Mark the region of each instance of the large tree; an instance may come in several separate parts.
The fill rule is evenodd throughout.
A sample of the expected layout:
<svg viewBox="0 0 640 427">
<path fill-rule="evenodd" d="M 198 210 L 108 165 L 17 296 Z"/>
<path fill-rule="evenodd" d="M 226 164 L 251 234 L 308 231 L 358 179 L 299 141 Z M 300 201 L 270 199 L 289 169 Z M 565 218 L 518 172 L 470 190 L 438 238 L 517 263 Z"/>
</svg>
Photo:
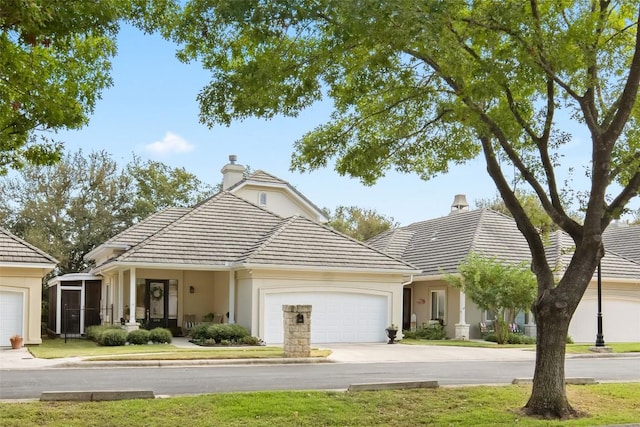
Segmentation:
<svg viewBox="0 0 640 427">
<path fill-rule="evenodd" d="M 537 279 L 537 298 L 532 307 L 537 323 L 537 345 L 534 384 L 525 412 L 551 417 L 566 417 L 576 415 L 566 396 L 564 381 L 565 342 L 570 320 L 604 252 L 601 235 L 612 219 L 619 217 L 640 188 L 640 143 L 636 97 L 640 79 L 639 6 L 637 2 L 547 0 L 538 1 L 324 0 L 265 0 L 259 1 L 187 0 L 179 17 L 165 20 L 165 34 L 183 45 L 178 55 L 184 61 L 196 60 L 212 71 L 212 80 L 199 94 L 202 121 L 211 126 L 251 116 L 270 117 L 277 115 L 296 116 L 301 110 L 326 96 L 333 100 L 334 111 L 329 122 L 302 136 L 295 146 L 292 166 L 302 171 L 325 167 L 332 159 L 338 172 L 358 177 L 370 184 L 391 168 L 428 178 L 482 154 L 488 172 L 531 249 L 532 269 Z M 513 178 L 522 179 L 557 226 L 568 233 L 575 243 L 575 254 L 558 282 L 545 255 L 543 240 L 512 187 Z M 570 143 L 588 156 L 584 166 L 589 178 L 583 224 L 574 220 L 561 197 L 563 180 L 568 166 L 579 168 L 578 159 L 562 159 L 563 149 Z M 579 128 L 588 138 L 572 138 L 571 132 Z"/>
<path fill-rule="evenodd" d="M 13 177 L 3 177 L 0 181 L 0 218 L 4 227 L 55 257 L 60 261 L 55 273 L 60 274 L 81 271 L 88 266 L 83 259 L 84 255 L 96 246 L 132 224 L 131 178 L 125 175 L 108 153 L 103 151 L 87 154 L 80 151 L 64 156 L 55 166 L 26 166 Z"/>
<path fill-rule="evenodd" d="M 102 90 L 111 85 L 110 72 L 110 58 L 116 53 L 115 40 L 118 29 L 118 21 L 131 13 L 130 2 L 119 0 L 85 1 L 39 0 L 0 0 L 0 174 L 4 174 L 11 168 L 19 169 L 26 164 L 43 165 L 52 164 L 60 159 L 62 152 L 62 143 L 56 140 L 54 134 L 58 130 L 79 128 L 87 124 L 88 119 Z"/>
</svg>

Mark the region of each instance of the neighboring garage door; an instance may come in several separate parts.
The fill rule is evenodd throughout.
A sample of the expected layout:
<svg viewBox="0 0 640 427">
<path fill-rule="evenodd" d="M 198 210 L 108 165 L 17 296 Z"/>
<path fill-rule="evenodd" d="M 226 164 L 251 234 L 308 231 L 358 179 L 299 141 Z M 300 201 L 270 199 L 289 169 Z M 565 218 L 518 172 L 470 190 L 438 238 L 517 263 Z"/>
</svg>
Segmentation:
<svg viewBox="0 0 640 427">
<path fill-rule="evenodd" d="M 387 318 L 388 308 L 386 296 L 348 293 L 315 292 L 311 293 L 296 292 L 294 293 L 274 293 L 265 295 L 265 342 L 272 344 L 283 342 L 283 318 L 282 305 L 312 305 L 311 322 L 311 343 L 352 342 L 379 342 L 385 340 L 385 328 L 389 322 Z"/>
<path fill-rule="evenodd" d="M 605 343 L 624 342 L 640 342 L 640 300 L 636 299 L 627 300 L 603 299 L 602 305 L 603 325 L 603 334 Z M 583 298 L 578 307 L 573 317 L 569 330 L 569 334 L 575 342 L 582 342 L 595 343 L 597 331 L 597 300 L 592 298 Z"/>
<path fill-rule="evenodd" d="M 0 291 L 0 346 L 10 346 L 10 337 L 16 334 L 24 335 L 23 320 L 23 304 L 24 295 L 22 292 Z"/>
</svg>

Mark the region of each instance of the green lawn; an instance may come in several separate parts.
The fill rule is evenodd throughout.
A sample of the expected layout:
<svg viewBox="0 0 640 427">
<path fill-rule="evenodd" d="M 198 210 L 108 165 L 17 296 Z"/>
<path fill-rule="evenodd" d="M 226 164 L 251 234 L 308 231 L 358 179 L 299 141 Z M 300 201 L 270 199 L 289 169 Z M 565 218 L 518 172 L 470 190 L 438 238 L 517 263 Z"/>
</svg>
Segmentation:
<svg viewBox="0 0 640 427">
<path fill-rule="evenodd" d="M 17 426 L 148 426 L 152 425 L 175 426 L 409 426 L 423 425 L 438 426 L 591 426 L 633 423 L 640 419 L 640 383 L 614 384 L 610 383 L 586 386 L 567 386 L 567 394 L 574 408 L 587 413 L 581 418 L 564 421 L 537 420 L 522 416 L 519 410 L 526 402 L 530 392 L 530 386 L 465 387 L 349 393 L 308 391 L 292 392 L 271 392 L 220 394 L 169 398 L 165 399 L 78 403 L 44 402 L 0 403 L 0 425 L 8 427 Z"/>
<path fill-rule="evenodd" d="M 410 345 L 431 345 L 450 346 L 469 347 L 492 348 L 519 348 L 535 350 L 535 345 L 510 344 L 500 345 L 493 342 L 482 341 L 440 340 L 429 340 L 403 339 L 400 343 Z M 613 353 L 617 353 L 640 352 L 640 343 L 606 343 L 607 346 L 612 348 Z M 566 349 L 566 353 L 593 353 L 590 349 L 595 344 L 567 344 Z"/>
<path fill-rule="evenodd" d="M 279 358 L 285 356 L 282 347 L 222 347 L 178 348 L 170 344 L 131 345 L 125 346 L 101 346 L 92 341 L 80 339 L 74 340 L 69 340 L 65 343 L 63 339 L 44 339 L 41 345 L 28 347 L 30 352 L 37 358 L 50 359 L 70 357 L 84 357 L 90 360 L 182 360 L 205 359 L 238 359 L 261 358 Z M 327 357 L 331 352 L 327 350 L 314 350 L 312 352 L 312 357 Z"/>
</svg>

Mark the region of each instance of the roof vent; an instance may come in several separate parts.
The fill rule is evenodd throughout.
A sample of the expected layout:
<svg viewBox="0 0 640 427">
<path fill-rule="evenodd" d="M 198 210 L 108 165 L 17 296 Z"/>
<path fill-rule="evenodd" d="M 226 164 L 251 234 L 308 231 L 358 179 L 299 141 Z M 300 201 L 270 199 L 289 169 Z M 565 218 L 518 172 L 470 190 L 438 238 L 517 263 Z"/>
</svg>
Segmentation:
<svg viewBox="0 0 640 427">
<path fill-rule="evenodd" d="M 237 156 L 232 154 L 233 155 L 229 155 L 229 160 L 230 164 L 235 164 L 235 163 L 237 160 Z"/>
<path fill-rule="evenodd" d="M 463 194 L 459 194 L 455 195 L 454 200 L 451 206 L 451 211 L 452 213 L 457 212 L 461 212 L 470 210 L 469 209 L 469 204 L 467 203 L 466 196 Z"/>
</svg>

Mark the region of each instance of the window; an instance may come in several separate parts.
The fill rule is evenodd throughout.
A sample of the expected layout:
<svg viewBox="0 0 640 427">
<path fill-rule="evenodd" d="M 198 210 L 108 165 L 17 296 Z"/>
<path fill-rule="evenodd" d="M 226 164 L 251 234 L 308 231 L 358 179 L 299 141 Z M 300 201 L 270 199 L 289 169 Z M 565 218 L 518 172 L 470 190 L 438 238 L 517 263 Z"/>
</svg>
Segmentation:
<svg viewBox="0 0 640 427">
<path fill-rule="evenodd" d="M 444 322 L 445 316 L 445 290 L 436 290 L 431 292 L 431 320 L 443 320 Z"/>
<path fill-rule="evenodd" d="M 258 204 L 262 206 L 266 205 L 267 203 L 267 193 L 265 192 L 260 192 L 258 198 Z"/>
</svg>

